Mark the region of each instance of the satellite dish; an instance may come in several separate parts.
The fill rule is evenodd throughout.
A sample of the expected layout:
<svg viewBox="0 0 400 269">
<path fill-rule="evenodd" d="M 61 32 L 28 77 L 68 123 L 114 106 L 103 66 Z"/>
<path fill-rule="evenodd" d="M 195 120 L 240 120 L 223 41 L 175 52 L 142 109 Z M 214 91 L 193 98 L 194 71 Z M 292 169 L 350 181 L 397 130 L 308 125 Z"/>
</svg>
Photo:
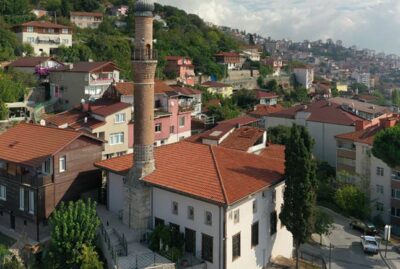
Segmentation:
<svg viewBox="0 0 400 269">
<path fill-rule="evenodd" d="M 46 126 L 46 121 L 43 119 L 40 120 L 40 125 L 42 126 Z"/>
</svg>

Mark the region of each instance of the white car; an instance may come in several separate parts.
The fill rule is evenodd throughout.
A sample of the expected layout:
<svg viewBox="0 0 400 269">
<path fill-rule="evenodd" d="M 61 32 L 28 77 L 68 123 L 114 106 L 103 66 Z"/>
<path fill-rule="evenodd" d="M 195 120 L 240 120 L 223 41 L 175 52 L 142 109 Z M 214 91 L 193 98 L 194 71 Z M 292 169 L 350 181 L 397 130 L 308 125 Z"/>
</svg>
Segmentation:
<svg viewBox="0 0 400 269">
<path fill-rule="evenodd" d="M 361 242 L 363 250 L 366 253 L 370 253 L 377 254 L 379 249 L 378 244 L 375 237 L 371 236 L 361 236 Z"/>
</svg>

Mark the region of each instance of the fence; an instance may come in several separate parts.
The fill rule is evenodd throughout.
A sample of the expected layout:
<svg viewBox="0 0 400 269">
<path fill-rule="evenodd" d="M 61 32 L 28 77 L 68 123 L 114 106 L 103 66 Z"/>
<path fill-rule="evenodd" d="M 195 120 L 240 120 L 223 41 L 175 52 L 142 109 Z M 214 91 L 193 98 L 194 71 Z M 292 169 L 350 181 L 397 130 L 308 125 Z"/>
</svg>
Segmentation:
<svg viewBox="0 0 400 269">
<path fill-rule="evenodd" d="M 309 253 L 310 252 L 300 251 L 299 252 L 299 257 L 300 259 L 309 263 L 314 266 L 317 266 L 323 269 L 327 269 L 327 265 L 324 258 L 322 256 Z M 295 252 L 293 256 L 295 257 Z"/>
<path fill-rule="evenodd" d="M 147 252 L 149 253 L 144 253 L 135 255 L 133 260 L 131 269 L 145 269 L 143 268 L 150 269 L 148 268 L 166 269 L 175 268 L 175 264 L 170 262 L 169 260 L 165 258 L 154 252 Z"/>
</svg>

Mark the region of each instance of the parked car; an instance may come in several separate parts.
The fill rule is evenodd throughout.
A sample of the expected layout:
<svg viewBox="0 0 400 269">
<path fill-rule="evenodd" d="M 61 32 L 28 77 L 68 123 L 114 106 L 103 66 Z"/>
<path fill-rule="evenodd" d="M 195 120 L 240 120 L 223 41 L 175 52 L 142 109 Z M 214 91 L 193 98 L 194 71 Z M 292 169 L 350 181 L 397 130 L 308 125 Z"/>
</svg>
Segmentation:
<svg viewBox="0 0 400 269">
<path fill-rule="evenodd" d="M 371 223 L 367 221 L 362 221 L 355 219 L 350 222 L 350 227 L 354 229 L 356 229 L 362 232 L 366 235 L 371 235 L 373 236 L 377 234 L 378 232 L 374 224 Z"/>
<path fill-rule="evenodd" d="M 378 244 L 375 237 L 373 236 L 361 236 L 361 242 L 364 253 L 368 253 L 377 254 L 379 249 Z"/>
</svg>

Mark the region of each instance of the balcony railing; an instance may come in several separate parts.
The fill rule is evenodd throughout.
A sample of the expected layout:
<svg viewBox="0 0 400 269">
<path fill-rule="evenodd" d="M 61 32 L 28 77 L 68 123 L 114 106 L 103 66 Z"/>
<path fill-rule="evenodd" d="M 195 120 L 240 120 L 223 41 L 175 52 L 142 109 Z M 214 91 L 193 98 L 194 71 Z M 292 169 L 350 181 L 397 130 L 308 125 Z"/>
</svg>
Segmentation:
<svg viewBox="0 0 400 269">
<path fill-rule="evenodd" d="M 112 78 L 99 78 L 95 79 L 91 79 L 90 82 L 91 85 L 97 85 L 110 84 L 115 80 Z"/>
<path fill-rule="evenodd" d="M 183 105 L 179 105 L 179 112 L 184 112 L 193 111 L 194 109 L 195 108 L 191 105 L 186 105 L 188 106 Z"/>
<path fill-rule="evenodd" d="M 14 175 L 9 173 L 5 170 L 0 170 L 0 177 L 2 177 L 19 182 L 19 183 L 34 186 L 40 186 L 51 183 L 52 181 L 52 177 L 51 175 L 47 175 L 41 174 L 34 175 L 30 173 L 24 174 L 16 174 Z"/>
<path fill-rule="evenodd" d="M 152 60 L 156 61 L 158 58 L 158 54 L 157 50 L 151 49 L 134 49 L 133 53 L 132 58 L 134 61 L 151 60 Z"/>
</svg>

